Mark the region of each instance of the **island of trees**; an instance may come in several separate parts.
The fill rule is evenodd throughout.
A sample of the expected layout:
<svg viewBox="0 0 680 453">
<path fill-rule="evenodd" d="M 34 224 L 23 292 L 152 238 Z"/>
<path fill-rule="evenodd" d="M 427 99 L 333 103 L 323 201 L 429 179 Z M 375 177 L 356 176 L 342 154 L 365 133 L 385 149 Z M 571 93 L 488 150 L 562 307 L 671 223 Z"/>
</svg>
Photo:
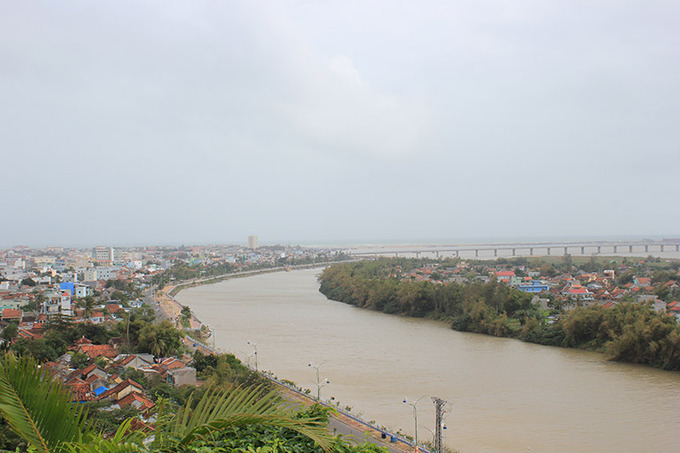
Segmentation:
<svg viewBox="0 0 680 453">
<path fill-rule="evenodd" d="M 527 259 L 501 260 L 491 262 L 451 260 L 434 261 L 398 258 L 335 264 L 326 268 L 319 277 L 321 292 L 330 299 L 390 314 L 431 318 L 446 321 L 456 330 L 513 338 L 544 345 L 587 349 L 606 353 L 611 360 L 644 364 L 668 370 L 680 370 L 680 329 L 677 316 L 672 315 L 680 295 L 677 285 L 679 262 L 650 258 L 638 260 L 589 259 L 578 264 L 568 256 L 553 262 Z"/>
</svg>

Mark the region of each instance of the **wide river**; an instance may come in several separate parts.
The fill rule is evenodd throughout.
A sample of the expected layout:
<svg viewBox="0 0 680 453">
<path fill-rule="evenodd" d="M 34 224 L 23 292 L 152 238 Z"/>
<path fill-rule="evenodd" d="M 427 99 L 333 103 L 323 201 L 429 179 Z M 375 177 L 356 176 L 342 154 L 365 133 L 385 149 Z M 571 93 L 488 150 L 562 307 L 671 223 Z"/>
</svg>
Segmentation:
<svg viewBox="0 0 680 453">
<path fill-rule="evenodd" d="M 255 348 L 259 367 L 317 393 L 316 370 L 307 364 L 319 365 L 321 379 L 328 378 L 331 382 L 321 388 L 321 398 L 339 400 L 341 407 L 349 406 L 367 420 L 414 435 L 414 408 L 402 402 L 405 397 L 417 407 L 419 440 L 431 440 L 434 427 L 434 407 L 430 397 L 437 396 L 450 402 L 446 416 L 445 444 L 464 453 L 544 452 L 548 453 L 637 452 L 680 452 L 680 373 L 665 372 L 646 367 L 608 362 L 600 354 L 534 345 L 512 340 L 453 331 L 442 323 L 382 314 L 331 301 L 318 292 L 317 269 L 247 277 L 184 290 L 176 298 L 216 331 L 216 347 L 253 364 Z"/>
</svg>

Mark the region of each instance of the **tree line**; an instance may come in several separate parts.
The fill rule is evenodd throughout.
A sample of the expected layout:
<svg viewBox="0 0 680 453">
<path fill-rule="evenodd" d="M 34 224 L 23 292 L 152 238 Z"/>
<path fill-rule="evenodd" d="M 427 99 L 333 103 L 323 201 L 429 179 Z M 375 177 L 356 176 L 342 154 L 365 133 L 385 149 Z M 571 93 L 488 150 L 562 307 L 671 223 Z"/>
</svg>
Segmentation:
<svg viewBox="0 0 680 453">
<path fill-rule="evenodd" d="M 648 304 L 620 303 L 608 309 L 600 306 L 580 307 L 568 311 L 542 310 L 531 301 L 533 296 L 491 278 L 488 282 L 453 283 L 437 284 L 427 281 L 416 282 L 401 279 L 396 271 L 398 265 L 403 268 L 410 266 L 407 260 L 382 259 L 378 260 L 335 264 L 326 268 L 319 277 L 320 292 L 330 299 L 390 314 L 439 319 L 449 322 L 454 330 L 465 331 L 519 339 L 525 341 L 546 345 L 587 349 L 606 353 L 613 360 L 644 364 L 668 370 L 680 370 L 680 327 L 673 316 L 655 312 Z"/>
</svg>

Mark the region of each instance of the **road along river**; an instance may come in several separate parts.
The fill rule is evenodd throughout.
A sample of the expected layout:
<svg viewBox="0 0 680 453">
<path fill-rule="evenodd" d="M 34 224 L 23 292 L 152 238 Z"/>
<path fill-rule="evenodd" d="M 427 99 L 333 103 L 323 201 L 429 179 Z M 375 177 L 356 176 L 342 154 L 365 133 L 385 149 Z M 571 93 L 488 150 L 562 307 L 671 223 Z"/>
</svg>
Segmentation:
<svg viewBox="0 0 680 453">
<path fill-rule="evenodd" d="M 607 362 L 601 354 L 534 345 L 514 340 L 457 332 L 442 323 L 382 314 L 327 300 L 318 290 L 317 269 L 264 275 L 235 279 L 181 291 L 175 299 L 191 308 L 198 317 L 216 331 L 216 347 L 254 364 L 256 350 L 258 367 L 317 392 L 316 369 L 307 365 L 312 362 L 319 367 L 319 378 L 331 380 L 320 389 L 322 399 L 337 401 L 365 418 L 414 435 L 414 410 L 403 399 L 416 403 L 419 441 L 430 440 L 434 429 L 434 407 L 430 397 L 437 396 L 451 402 L 446 416 L 445 444 L 464 453 L 546 452 L 550 453 L 635 452 L 680 452 L 680 373 L 671 373 L 640 366 Z"/>
</svg>

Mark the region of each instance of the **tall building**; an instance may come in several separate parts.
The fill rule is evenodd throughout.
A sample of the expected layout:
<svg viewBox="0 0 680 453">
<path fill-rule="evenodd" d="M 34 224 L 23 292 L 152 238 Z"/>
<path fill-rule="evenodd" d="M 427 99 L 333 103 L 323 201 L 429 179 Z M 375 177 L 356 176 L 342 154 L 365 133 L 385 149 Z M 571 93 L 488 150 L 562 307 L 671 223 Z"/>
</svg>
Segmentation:
<svg viewBox="0 0 680 453">
<path fill-rule="evenodd" d="M 252 235 L 248 237 L 248 248 L 251 249 L 257 249 L 258 245 L 258 238 L 256 235 Z"/>
<path fill-rule="evenodd" d="M 114 261 L 114 250 L 112 247 L 98 246 L 94 247 L 92 252 L 94 261 L 97 263 L 106 264 L 112 264 Z"/>
</svg>

